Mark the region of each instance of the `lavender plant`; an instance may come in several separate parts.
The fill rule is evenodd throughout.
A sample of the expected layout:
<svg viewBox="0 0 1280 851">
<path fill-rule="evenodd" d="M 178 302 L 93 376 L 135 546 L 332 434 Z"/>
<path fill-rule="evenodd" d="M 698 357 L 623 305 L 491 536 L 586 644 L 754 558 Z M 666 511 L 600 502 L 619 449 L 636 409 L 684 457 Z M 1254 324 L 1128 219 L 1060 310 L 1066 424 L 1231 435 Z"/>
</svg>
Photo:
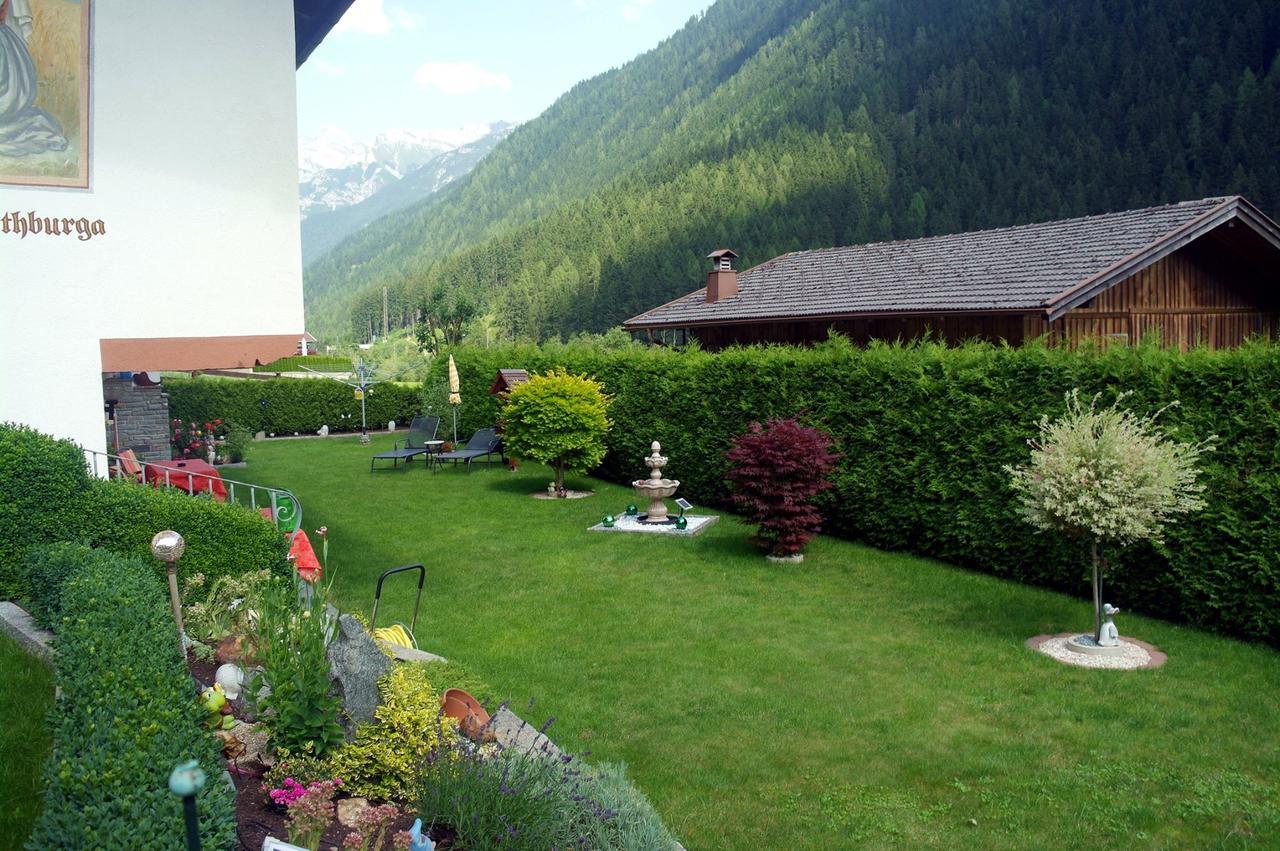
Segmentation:
<svg viewBox="0 0 1280 851">
<path fill-rule="evenodd" d="M 1138 415 L 1119 406 L 1127 394 L 1120 394 L 1110 407 L 1099 407 L 1100 393 L 1084 406 L 1076 389 L 1066 395 L 1067 413 L 1055 420 L 1041 418 L 1038 437 L 1028 441 L 1032 451 L 1029 464 L 1004 467 L 1019 499 L 1021 516 L 1034 526 L 1091 542 L 1092 586 L 1095 611 L 1094 638 L 1099 639 L 1102 620 L 1102 576 L 1105 568 L 1104 545 L 1123 546 L 1140 541 L 1161 541 L 1165 527 L 1179 516 L 1202 508 L 1204 486 L 1197 481 L 1199 456 L 1213 448 L 1216 435 L 1195 443 L 1172 442 L 1155 425 L 1159 416 L 1176 402 L 1149 415 Z"/>
</svg>

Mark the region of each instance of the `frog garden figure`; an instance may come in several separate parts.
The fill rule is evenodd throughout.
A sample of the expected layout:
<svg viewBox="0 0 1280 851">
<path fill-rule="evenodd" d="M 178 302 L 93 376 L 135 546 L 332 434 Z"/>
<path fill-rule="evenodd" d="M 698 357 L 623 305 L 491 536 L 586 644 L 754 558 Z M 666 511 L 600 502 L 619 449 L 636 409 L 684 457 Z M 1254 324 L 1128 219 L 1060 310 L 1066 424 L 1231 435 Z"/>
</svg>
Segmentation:
<svg viewBox="0 0 1280 851">
<path fill-rule="evenodd" d="M 203 707 L 209 714 L 205 721 L 206 725 L 212 729 L 230 729 L 235 723 L 235 718 L 230 714 L 226 696 L 221 685 L 215 684 L 214 686 L 204 689 L 201 693 L 200 700 Z"/>
</svg>

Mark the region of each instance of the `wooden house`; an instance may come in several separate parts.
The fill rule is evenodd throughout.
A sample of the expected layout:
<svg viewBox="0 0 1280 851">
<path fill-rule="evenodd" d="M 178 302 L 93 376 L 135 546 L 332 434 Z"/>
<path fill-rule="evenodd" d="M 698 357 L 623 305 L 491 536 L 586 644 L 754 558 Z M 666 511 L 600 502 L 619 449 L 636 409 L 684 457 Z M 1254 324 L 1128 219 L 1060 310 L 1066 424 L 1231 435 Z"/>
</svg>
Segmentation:
<svg viewBox="0 0 1280 851">
<path fill-rule="evenodd" d="M 1241 196 L 1228 196 L 1066 220 L 911 240 L 792 252 L 739 273 L 732 269 L 733 251 L 714 251 L 707 286 L 630 319 L 623 326 L 656 341 L 695 338 L 707 349 L 751 343 L 806 343 L 821 340 L 833 329 L 858 342 L 932 337 L 955 343 L 972 337 L 1017 344 L 1040 337 L 1077 343 L 1087 339 L 1126 343 L 1157 333 L 1164 344 L 1184 348 L 1201 344 L 1214 348 L 1236 346 L 1253 335 L 1275 339 L 1280 330 L 1280 227 Z"/>
</svg>

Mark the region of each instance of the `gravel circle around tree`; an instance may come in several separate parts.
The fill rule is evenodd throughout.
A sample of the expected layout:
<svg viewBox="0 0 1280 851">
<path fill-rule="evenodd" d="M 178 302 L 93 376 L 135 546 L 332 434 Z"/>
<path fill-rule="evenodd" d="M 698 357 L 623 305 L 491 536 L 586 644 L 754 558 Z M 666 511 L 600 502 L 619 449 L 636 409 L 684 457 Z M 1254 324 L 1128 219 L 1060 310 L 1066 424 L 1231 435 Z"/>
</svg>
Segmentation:
<svg viewBox="0 0 1280 851">
<path fill-rule="evenodd" d="M 534 491 L 529 494 L 532 498 L 544 500 L 569 499 L 579 499 L 593 496 L 596 492 L 590 491 L 566 490 L 565 497 L 560 497 L 556 494 L 545 491 Z"/>
<path fill-rule="evenodd" d="M 1073 651 L 1066 643 L 1080 633 L 1068 632 L 1050 636 L 1046 635 L 1037 636 L 1027 640 L 1026 645 L 1065 664 L 1081 667 L 1120 670 L 1148 669 L 1162 666 L 1167 660 L 1167 655 L 1147 643 L 1124 637 L 1120 639 L 1122 651 L 1116 654 L 1098 655 Z"/>
</svg>

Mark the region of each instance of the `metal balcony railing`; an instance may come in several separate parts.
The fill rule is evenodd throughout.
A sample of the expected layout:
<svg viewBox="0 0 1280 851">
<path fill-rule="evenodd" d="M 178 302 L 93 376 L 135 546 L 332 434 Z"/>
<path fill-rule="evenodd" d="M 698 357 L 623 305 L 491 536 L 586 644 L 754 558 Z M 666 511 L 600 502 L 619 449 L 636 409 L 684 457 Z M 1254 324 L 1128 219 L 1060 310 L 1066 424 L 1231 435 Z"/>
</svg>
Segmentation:
<svg viewBox="0 0 1280 851">
<path fill-rule="evenodd" d="M 225 502 L 237 504 L 258 513 L 265 508 L 270 509 L 270 518 L 281 531 L 289 535 L 291 541 L 302 527 L 302 505 L 290 490 L 228 479 L 220 474 L 214 476 L 190 470 L 177 471 L 163 465 L 85 449 L 86 463 L 94 475 L 134 481 L 144 485 L 179 489 L 193 496 L 206 493 L 216 497 L 215 478 L 226 488 Z M 174 478 L 182 480 L 175 484 Z"/>
</svg>

